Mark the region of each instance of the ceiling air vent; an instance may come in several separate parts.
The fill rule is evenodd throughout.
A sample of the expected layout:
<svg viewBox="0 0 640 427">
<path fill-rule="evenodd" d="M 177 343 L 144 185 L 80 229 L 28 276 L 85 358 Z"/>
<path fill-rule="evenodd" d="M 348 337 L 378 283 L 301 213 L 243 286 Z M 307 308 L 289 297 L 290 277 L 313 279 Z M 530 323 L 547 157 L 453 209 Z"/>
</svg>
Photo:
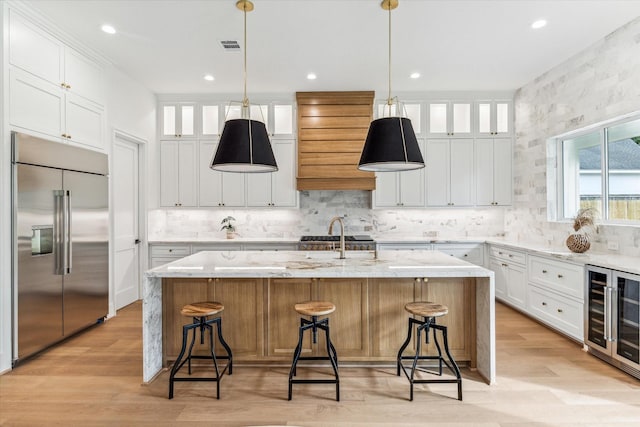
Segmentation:
<svg viewBox="0 0 640 427">
<path fill-rule="evenodd" d="M 238 41 L 234 40 L 221 40 L 220 42 L 222 47 L 225 52 L 240 52 L 241 50 L 240 46 Z"/>
</svg>

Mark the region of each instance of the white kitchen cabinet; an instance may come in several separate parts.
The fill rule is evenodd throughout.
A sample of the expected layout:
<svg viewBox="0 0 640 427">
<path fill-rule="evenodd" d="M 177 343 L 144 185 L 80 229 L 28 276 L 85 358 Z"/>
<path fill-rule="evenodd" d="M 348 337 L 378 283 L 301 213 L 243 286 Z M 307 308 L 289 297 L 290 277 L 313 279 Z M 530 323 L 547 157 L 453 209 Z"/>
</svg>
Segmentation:
<svg viewBox="0 0 640 427">
<path fill-rule="evenodd" d="M 104 128 L 105 116 L 103 107 L 73 93 L 66 93 L 53 84 L 13 67 L 10 71 L 9 96 L 9 118 L 10 124 L 28 131 L 39 133 L 68 142 L 74 143 L 100 150 L 104 150 Z"/>
<path fill-rule="evenodd" d="M 496 292 L 496 297 L 521 310 L 526 310 L 527 279 L 526 272 L 526 257 L 525 253 L 491 245 L 489 252 L 490 256 L 489 263 L 489 268 L 495 272 Z"/>
<path fill-rule="evenodd" d="M 376 173 L 376 189 L 374 193 L 374 207 L 421 207 L 425 206 L 425 168 L 415 170 L 398 172 L 384 172 Z M 424 159 L 425 156 L 425 141 L 419 141 L 419 146 Z"/>
<path fill-rule="evenodd" d="M 295 179 L 295 144 L 293 140 L 279 140 L 273 139 L 271 143 L 274 154 L 278 167 L 278 171 L 270 173 L 247 174 L 247 206 L 254 207 L 295 207 L 297 204 L 297 195 Z"/>
<path fill-rule="evenodd" d="M 512 138 L 498 138 L 496 139 L 476 139 L 475 144 L 475 163 L 476 201 L 477 205 L 486 206 L 501 206 L 510 205 L 512 201 Z"/>
<path fill-rule="evenodd" d="M 182 103 L 163 103 L 159 105 L 159 112 L 161 116 L 160 124 L 161 138 L 166 139 L 192 139 L 196 137 L 196 103 L 180 102 Z"/>
<path fill-rule="evenodd" d="M 242 173 L 226 173 L 215 171 L 210 168 L 210 164 L 215 153 L 218 145 L 217 141 L 199 141 L 199 158 L 198 167 L 199 189 L 199 206 L 208 207 L 216 206 L 221 207 L 242 207 L 246 206 L 245 188 L 246 174 Z"/>
<path fill-rule="evenodd" d="M 150 268 L 154 268 L 178 260 L 191 254 L 191 248 L 189 244 L 151 244 L 149 253 L 150 257 L 149 264 Z"/>
<path fill-rule="evenodd" d="M 243 243 L 242 246 L 243 250 L 250 251 L 295 251 L 299 249 L 297 243 L 275 242 L 260 242 L 258 243 Z"/>
<path fill-rule="evenodd" d="M 449 255 L 482 267 L 484 263 L 484 243 L 436 243 L 432 245 L 432 249 L 442 252 Z"/>
<path fill-rule="evenodd" d="M 494 136 L 496 135 L 509 136 L 513 134 L 513 104 L 511 100 L 482 100 L 475 103 L 476 118 L 475 122 L 477 126 L 476 135 L 481 136 Z"/>
<path fill-rule="evenodd" d="M 408 242 L 395 242 L 391 243 L 377 243 L 376 246 L 377 250 L 429 250 L 433 247 L 430 243 Z"/>
<path fill-rule="evenodd" d="M 473 139 L 434 139 L 427 140 L 426 153 L 426 164 L 427 206 L 472 206 L 474 202 L 474 155 Z"/>
<path fill-rule="evenodd" d="M 9 93 L 10 98 L 9 111 L 10 124 L 30 132 L 40 133 L 67 142 L 75 143 L 95 149 L 106 151 L 104 136 L 105 123 L 104 102 L 104 82 L 103 69 L 99 64 L 66 45 L 15 11 L 10 9 L 9 18 Z"/>
<path fill-rule="evenodd" d="M 467 136 L 472 136 L 472 107 L 473 103 L 470 101 L 456 101 L 447 100 L 443 101 L 432 101 L 427 103 L 427 111 L 428 137 L 436 137 L 456 136 L 460 137 Z"/>
<path fill-rule="evenodd" d="M 570 336 L 582 342 L 584 337 L 583 333 L 584 327 L 583 321 L 584 317 L 584 270 L 583 266 L 560 260 L 551 259 L 531 254 L 528 259 L 528 295 L 527 308 L 529 313 L 553 328 Z"/>
<path fill-rule="evenodd" d="M 192 207 L 197 206 L 197 175 L 196 170 L 197 160 L 196 141 L 160 141 L 160 205 L 164 207 Z"/>
</svg>

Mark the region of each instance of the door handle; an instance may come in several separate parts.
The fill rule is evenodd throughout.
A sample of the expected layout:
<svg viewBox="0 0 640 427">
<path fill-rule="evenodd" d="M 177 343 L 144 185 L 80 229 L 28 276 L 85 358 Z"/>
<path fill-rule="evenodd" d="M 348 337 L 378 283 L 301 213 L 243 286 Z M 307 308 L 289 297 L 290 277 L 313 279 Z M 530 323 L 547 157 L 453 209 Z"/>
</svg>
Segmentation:
<svg viewBox="0 0 640 427">
<path fill-rule="evenodd" d="M 72 223 L 70 202 L 71 192 L 67 190 L 64 193 L 63 203 L 64 215 L 64 258 L 65 264 L 64 268 L 65 274 L 70 274 L 72 269 L 72 236 L 71 225 Z"/>
<path fill-rule="evenodd" d="M 55 270 L 54 274 L 59 275 L 65 275 L 64 266 L 64 259 L 65 247 L 64 240 L 65 236 L 64 229 L 64 215 L 63 208 L 64 192 L 61 190 L 56 190 L 53 192 L 54 200 L 54 233 L 53 237 L 54 241 L 54 248 L 53 248 L 55 263 Z"/>
<path fill-rule="evenodd" d="M 136 240 L 135 238 L 134 244 L 136 244 L 136 245 L 141 243 L 141 241 L 138 237 Z"/>
</svg>

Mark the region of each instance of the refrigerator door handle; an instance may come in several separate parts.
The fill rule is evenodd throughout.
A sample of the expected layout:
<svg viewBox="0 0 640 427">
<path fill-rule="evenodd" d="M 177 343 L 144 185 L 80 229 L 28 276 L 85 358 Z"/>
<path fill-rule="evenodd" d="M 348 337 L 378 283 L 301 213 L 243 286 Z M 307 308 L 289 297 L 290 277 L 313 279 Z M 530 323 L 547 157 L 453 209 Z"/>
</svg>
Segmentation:
<svg viewBox="0 0 640 427">
<path fill-rule="evenodd" d="M 65 274 L 70 274 L 72 269 L 72 242 L 71 235 L 72 237 L 71 226 L 71 211 L 70 200 L 71 192 L 67 190 L 64 195 L 64 225 L 64 258 L 65 266 L 64 268 Z"/>
<path fill-rule="evenodd" d="M 64 275 L 65 273 L 64 265 L 65 261 L 65 246 L 64 241 L 65 237 L 64 228 L 64 191 L 60 190 L 53 190 L 54 202 L 54 210 L 53 214 L 54 218 L 53 246 L 54 258 L 54 275 Z"/>
</svg>

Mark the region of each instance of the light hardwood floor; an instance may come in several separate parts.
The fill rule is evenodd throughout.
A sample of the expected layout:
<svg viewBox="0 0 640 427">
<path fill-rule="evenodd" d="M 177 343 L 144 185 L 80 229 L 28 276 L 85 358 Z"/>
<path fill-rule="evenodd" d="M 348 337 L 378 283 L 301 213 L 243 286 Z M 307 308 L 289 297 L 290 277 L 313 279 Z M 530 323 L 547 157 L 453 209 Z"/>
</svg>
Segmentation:
<svg viewBox="0 0 640 427">
<path fill-rule="evenodd" d="M 314 427 L 372 426 L 501 426 L 505 427 L 542 426 L 640 426 L 640 382 L 582 351 L 581 347 L 501 304 L 497 304 L 497 362 L 498 384 L 488 387 L 472 372 L 463 368 L 464 402 L 455 400 L 455 385 L 416 386 L 415 401 L 408 402 L 408 385 L 405 377 L 396 377 L 393 368 L 341 368 L 341 402 L 334 402 L 333 385 L 295 385 L 293 401 L 286 401 L 288 368 L 235 367 L 233 375 L 222 379 L 221 400 L 216 400 L 214 383 L 177 383 L 175 399 L 167 400 L 168 373 L 163 373 L 149 386 L 141 385 L 142 366 L 141 349 L 141 303 L 136 303 L 118 312 L 117 317 L 46 352 L 0 377 L 0 425 L 71 425 L 75 426 L 186 425 L 226 426 L 279 425 Z"/>
</svg>

